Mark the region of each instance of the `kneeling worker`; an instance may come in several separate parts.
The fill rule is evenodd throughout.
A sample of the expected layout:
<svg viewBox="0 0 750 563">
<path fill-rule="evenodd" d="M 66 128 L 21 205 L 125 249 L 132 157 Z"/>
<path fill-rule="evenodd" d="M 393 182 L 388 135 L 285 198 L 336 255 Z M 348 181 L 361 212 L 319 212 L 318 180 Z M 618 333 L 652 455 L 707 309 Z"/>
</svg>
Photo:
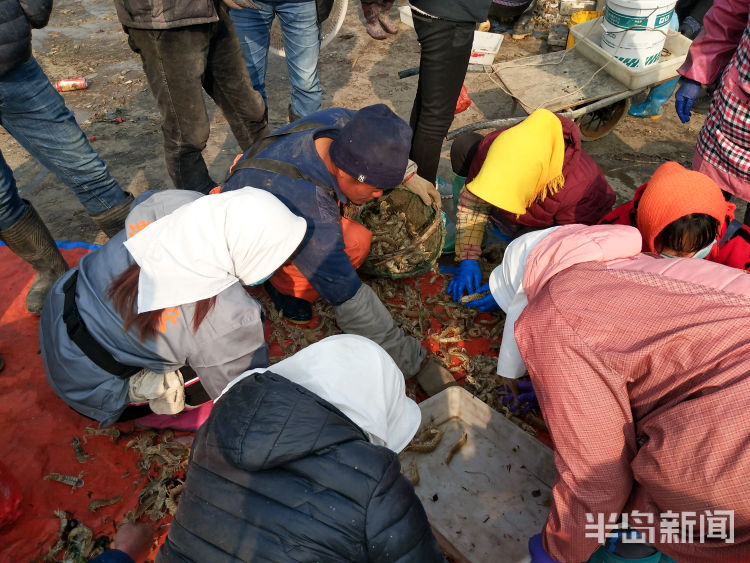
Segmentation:
<svg viewBox="0 0 750 563">
<path fill-rule="evenodd" d="M 345 333 L 358 334 L 374 340 L 389 353 L 407 378 L 417 374 L 419 383 L 429 395 L 454 382 L 451 373 L 434 362 L 425 359 L 426 352 L 417 340 L 404 334 L 373 290 L 361 281 L 356 270 L 364 261 L 369 251 L 371 233 L 359 224 L 343 217 L 340 210 L 345 203 L 361 204 L 372 200 L 402 183 L 407 166 L 411 137 L 410 127 L 384 104 L 378 104 L 355 111 L 342 108 L 333 108 L 314 113 L 287 126 L 259 141 L 236 164 L 222 191 L 235 190 L 248 185 L 269 191 L 309 224 L 307 235 L 294 255 L 264 286 L 271 296 L 277 309 L 290 321 L 305 323 L 312 318 L 311 303 L 320 296 L 335 307 L 337 324 Z M 419 195 L 425 203 L 440 202 L 439 194 L 429 182 L 413 175 L 404 185 Z"/>
</svg>

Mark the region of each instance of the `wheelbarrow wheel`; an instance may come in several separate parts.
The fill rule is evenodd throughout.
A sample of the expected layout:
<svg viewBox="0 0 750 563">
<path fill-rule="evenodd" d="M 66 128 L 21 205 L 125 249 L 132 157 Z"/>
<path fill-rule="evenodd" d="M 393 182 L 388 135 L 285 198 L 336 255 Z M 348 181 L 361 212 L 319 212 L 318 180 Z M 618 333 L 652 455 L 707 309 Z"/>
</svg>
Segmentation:
<svg viewBox="0 0 750 563">
<path fill-rule="evenodd" d="M 575 120 L 579 127 L 582 141 L 593 141 L 603 137 L 612 131 L 617 124 L 627 113 L 630 103 L 630 99 L 626 98 L 608 106 L 583 115 Z"/>
</svg>

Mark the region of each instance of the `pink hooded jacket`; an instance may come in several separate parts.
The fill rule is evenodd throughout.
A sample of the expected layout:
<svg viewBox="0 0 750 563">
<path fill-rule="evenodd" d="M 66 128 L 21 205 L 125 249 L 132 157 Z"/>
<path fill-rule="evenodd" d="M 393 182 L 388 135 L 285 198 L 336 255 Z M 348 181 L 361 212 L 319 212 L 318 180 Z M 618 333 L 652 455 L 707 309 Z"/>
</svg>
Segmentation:
<svg viewBox="0 0 750 563">
<path fill-rule="evenodd" d="M 502 264 L 493 270 L 489 280 L 490 289 L 494 299 L 507 314 L 499 353 L 497 373 L 504 377 L 514 379 L 524 376 L 526 369 L 515 341 L 514 330 L 515 323 L 528 303 L 527 294 L 555 274 L 564 269 L 580 262 L 613 260 L 636 255 L 641 249 L 642 240 L 639 231 L 632 227 L 620 225 L 587 226 L 577 224 L 550 228 L 525 234 L 512 241 L 506 249 Z"/>
<path fill-rule="evenodd" d="M 529 256 L 523 280 L 529 303 L 515 325 L 515 338 L 531 378 L 554 444 L 557 475 L 553 488 L 553 502 L 543 533 L 544 550 L 561 563 L 586 561 L 624 513 L 657 549 L 677 560 L 695 562 L 750 561 L 750 498 L 747 486 L 750 469 L 750 434 L 746 421 L 750 396 L 750 277 L 746 272 L 704 260 L 663 258 L 649 254 L 597 262 L 585 261 L 613 242 L 605 238 L 598 244 L 583 237 L 583 228 L 566 233 L 560 228 L 538 243 Z M 707 531 L 717 520 L 724 530 Z"/>
</svg>

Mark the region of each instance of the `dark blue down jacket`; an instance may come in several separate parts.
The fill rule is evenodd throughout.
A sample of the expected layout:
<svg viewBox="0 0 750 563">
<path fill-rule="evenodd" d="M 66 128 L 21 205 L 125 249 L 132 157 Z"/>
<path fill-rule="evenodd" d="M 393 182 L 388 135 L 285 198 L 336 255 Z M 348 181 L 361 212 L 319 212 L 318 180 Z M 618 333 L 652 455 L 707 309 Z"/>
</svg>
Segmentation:
<svg viewBox="0 0 750 563">
<path fill-rule="evenodd" d="M 424 510 L 410 483 L 401 473 L 397 455 L 390 450 L 370 443 L 360 428 L 327 401 L 276 374 L 265 372 L 247 377 L 232 387 L 215 405 L 210 417 L 196 434 L 184 491 L 166 540 L 156 558 L 157 563 L 176 561 L 224 562 L 229 561 L 271 561 L 423 562 L 444 561 L 432 534 Z"/>
<path fill-rule="evenodd" d="M 52 6 L 52 0 L 0 0 L 0 78 L 27 60 L 32 55 L 31 40 L 31 28 L 43 28 L 48 22 Z"/>
</svg>

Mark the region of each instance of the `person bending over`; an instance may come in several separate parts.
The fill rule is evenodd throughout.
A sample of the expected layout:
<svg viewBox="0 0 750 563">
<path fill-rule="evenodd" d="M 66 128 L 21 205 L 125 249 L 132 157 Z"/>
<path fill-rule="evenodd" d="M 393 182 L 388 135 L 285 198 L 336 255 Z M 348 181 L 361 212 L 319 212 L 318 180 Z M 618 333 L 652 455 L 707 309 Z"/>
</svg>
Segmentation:
<svg viewBox="0 0 750 563">
<path fill-rule="evenodd" d="M 540 108 L 516 126 L 491 133 L 484 137 L 476 133 L 466 133 L 456 138 L 450 152 L 454 173 L 466 177 L 466 184 L 461 190 L 458 201 L 456 236 L 456 259 L 460 261 L 458 271 L 448 287 L 448 292 L 456 302 L 465 293 L 475 293 L 480 286 L 482 279 L 479 262 L 488 221 L 508 240 L 526 231 L 574 223 L 595 224 L 613 207 L 615 195 L 595 161 L 581 149 L 580 133 L 576 123 Z"/>
<path fill-rule="evenodd" d="M 618 207 L 602 219 L 602 224 L 624 224 L 638 227 L 643 237 L 643 252 L 657 253 L 667 257 L 705 258 L 710 261 L 750 271 L 750 229 L 734 218 L 735 204 L 726 201 L 719 186 L 709 177 L 700 172 L 688 170 L 675 162 L 666 162 L 659 166 L 647 183 L 639 187 L 632 200 Z"/>
<path fill-rule="evenodd" d="M 264 561 L 437 562 L 444 561 L 422 506 L 410 482 L 402 475 L 397 453 L 407 446 L 421 424 L 420 408 L 406 396 L 403 375 L 389 355 L 374 342 L 356 335 L 333 335 L 266 369 L 253 369 L 229 384 L 194 440 L 183 493 L 165 542 L 156 557 L 158 563 L 177 561 Z"/>
<path fill-rule="evenodd" d="M 262 306 L 242 286 L 261 283 L 292 254 L 306 233 L 306 224 L 269 193 L 249 187 L 225 194 L 202 196 L 195 192 L 172 190 L 142 194 L 126 220 L 127 229 L 81 259 L 78 266 L 56 281 L 45 303 L 39 329 L 41 352 L 49 383 L 58 396 L 76 411 L 105 425 L 136 418 L 145 426 L 194 430 L 203 420 L 226 383 L 248 368 L 268 365 L 268 348 L 264 338 Z"/>
</svg>

